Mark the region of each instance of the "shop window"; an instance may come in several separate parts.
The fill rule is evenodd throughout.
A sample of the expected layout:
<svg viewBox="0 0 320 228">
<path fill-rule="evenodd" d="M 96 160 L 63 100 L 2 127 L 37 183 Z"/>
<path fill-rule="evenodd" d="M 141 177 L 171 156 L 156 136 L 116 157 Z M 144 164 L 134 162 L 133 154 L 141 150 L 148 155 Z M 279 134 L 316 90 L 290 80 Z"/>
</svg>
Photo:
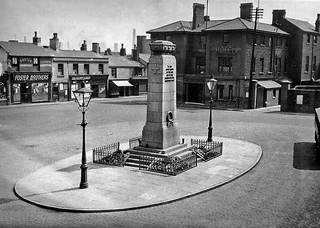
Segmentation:
<svg viewBox="0 0 320 228">
<path fill-rule="evenodd" d="M 219 57 L 218 62 L 219 68 L 219 72 L 232 72 L 232 57 Z"/>
<path fill-rule="evenodd" d="M 313 62 L 312 71 L 316 71 L 316 63 L 317 59 L 315 55 L 313 58 Z"/>
<path fill-rule="evenodd" d="M 117 69 L 115 68 L 111 68 L 111 73 L 112 77 L 117 78 Z"/>
<path fill-rule="evenodd" d="M 73 74 L 78 74 L 78 64 L 73 64 Z"/>
<path fill-rule="evenodd" d="M 63 76 L 64 75 L 64 71 L 63 64 L 58 64 L 58 76 Z"/>
<path fill-rule="evenodd" d="M 223 34 L 223 43 L 229 43 L 230 41 L 230 35 L 228 34 Z"/>
<path fill-rule="evenodd" d="M 84 64 L 84 74 L 89 74 L 89 64 Z"/>
<path fill-rule="evenodd" d="M 305 70 L 305 72 L 309 72 L 309 56 L 306 56 Z"/>
<path fill-rule="evenodd" d="M 224 85 L 217 85 L 217 99 L 219 100 L 223 100 L 223 97 Z"/>
<path fill-rule="evenodd" d="M 99 64 L 98 67 L 99 74 L 103 74 L 104 73 L 104 69 L 103 64 Z"/>
<path fill-rule="evenodd" d="M 196 60 L 196 72 L 199 73 L 204 74 L 205 72 L 205 57 L 197 57 Z"/>
</svg>

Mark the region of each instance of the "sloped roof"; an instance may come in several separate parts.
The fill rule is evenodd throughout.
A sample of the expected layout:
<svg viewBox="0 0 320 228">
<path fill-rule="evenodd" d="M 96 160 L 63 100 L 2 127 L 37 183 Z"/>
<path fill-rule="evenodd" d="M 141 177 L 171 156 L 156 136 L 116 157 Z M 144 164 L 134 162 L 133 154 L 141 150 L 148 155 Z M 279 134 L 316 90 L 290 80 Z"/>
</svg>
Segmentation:
<svg viewBox="0 0 320 228">
<path fill-rule="evenodd" d="M 90 51 L 86 51 L 68 50 L 56 50 L 58 51 L 54 51 L 54 57 L 61 58 L 94 58 L 105 59 L 109 57 L 102 55 L 101 54 Z"/>
<path fill-rule="evenodd" d="M 139 59 L 140 59 L 145 63 L 147 64 L 149 61 L 151 54 L 149 54 L 139 53 Z"/>
<path fill-rule="evenodd" d="M 253 22 L 246 20 L 245 20 L 238 17 L 237 18 L 230 20 L 224 22 L 205 29 L 205 31 L 225 31 L 236 30 L 243 31 L 254 30 L 255 22 Z M 289 34 L 282 30 L 277 28 L 277 27 L 264 23 L 257 22 L 257 31 L 272 33 L 282 34 L 285 35 L 289 35 Z"/>
<path fill-rule="evenodd" d="M 129 59 L 125 56 L 115 56 L 109 55 L 107 56 L 109 59 L 109 67 L 143 67 L 143 65 L 136 61 Z"/>
<path fill-rule="evenodd" d="M 315 33 L 316 31 L 315 32 L 315 27 L 309 23 L 310 22 L 294 19 L 285 17 L 284 19 L 286 20 L 297 27 L 302 30 L 302 31 Z"/>
<path fill-rule="evenodd" d="M 178 21 L 167 25 L 147 31 L 147 33 L 164 32 L 191 32 L 192 30 L 192 22 L 184 21 Z"/>
<path fill-rule="evenodd" d="M 32 43 L 12 42 L 0 41 L 0 47 L 2 47 L 9 55 L 14 56 L 26 56 L 30 57 L 34 56 L 41 57 L 41 56 L 46 57 L 53 57 L 55 51 L 51 49 L 38 46 Z"/>
<path fill-rule="evenodd" d="M 274 81 L 258 81 L 258 85 L 262 86 L 263 88 L 270 89 L 277 88 L 281 88 L 281 85 L 278 83 Z"/>
<path fill-rule="evenodd" d="M 201 25 L 193 30 L 193 32 L 200 32 L 205 29 L 208 28 L 212 27 L 225 22 L 230 21 L 230 19 L 226 19 L 224 20 L 213 20 L 207 21 L 207 23 L 205 22 Z"/>
</svg>

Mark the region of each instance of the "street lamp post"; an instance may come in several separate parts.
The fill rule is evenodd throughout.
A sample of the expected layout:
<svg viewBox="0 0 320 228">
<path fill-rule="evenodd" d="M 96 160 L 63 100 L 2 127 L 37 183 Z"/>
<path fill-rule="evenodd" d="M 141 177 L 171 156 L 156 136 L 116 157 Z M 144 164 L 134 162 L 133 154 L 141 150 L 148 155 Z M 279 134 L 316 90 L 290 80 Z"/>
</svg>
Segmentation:
<svg viewBox="0 0 320 228">
<path fill-rule="evenodd" d="M 213 90 L 217 83 L 217 80 L 213 78 L 211 78 L 207 83 L 208 88 L 210 93 L 210 111 L 209 122 L 208 133 L 208 137 L 207 141 L 210 142 L 212 142 L 212 102 L 213 104 L 212 94 Z"/>
<path fill-rule="evenodd" d="M 82 121 L 81 125 L 83 129 L 83 137 L 82 156 L 82 163 L 80 167 L 81 171 L 81 176 L 80 189 L 83 189 L 88 188 L 87 175 L 87 169 L 88 167 L 86 163 L 86 157 L 85 138 L 85 128 L 88 123 L 85 120 L 85 113 L 89 108 L 88 106 L 91 99 L 91 94 L 92 96 L 93 91 L 87 88 L 83 87 L 75 91 L 73 91 L 73 93 L 77 102 L 79 106 L 78 108 L 82 113 Z"/>
</svg>

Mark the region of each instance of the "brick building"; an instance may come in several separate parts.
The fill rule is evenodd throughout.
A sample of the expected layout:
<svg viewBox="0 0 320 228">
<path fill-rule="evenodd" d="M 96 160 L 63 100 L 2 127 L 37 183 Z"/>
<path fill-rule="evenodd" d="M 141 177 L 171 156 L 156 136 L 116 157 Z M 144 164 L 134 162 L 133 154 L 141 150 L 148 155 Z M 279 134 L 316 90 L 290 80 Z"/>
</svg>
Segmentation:
<svg viewBox="0 0 320 228">
<path fill-rule="evenodd" d="M 151 34 L 151 40 L 169 40 L 177 45 L 177 50 L 175 54 L 177 61 L 177 103 L 180 105 L 191 103 L 198 103 L 203 104 L 208 103 L 209 97 L 209 93 L 205 83 L 212 77 L 218 80 L 214 93 L 214 105 L 222 107 L 226 106 L 230 107 L 247 108 L 251 61 L 252 47 L 254 32 L 254 23 L 251 17 L 251 12 L 253 8 L 253 3 L 247 3 L 241 4 L 240 11 L 240 17 L 227 20 L 210 20 L 209 17 L 204 15 L 204 4 L 193 3 L 193 21 L 179 21 L 154 29 L 148 31 L 147 33 Z M 253 65 L 254 93 L 255 107 L 261 107 L 278 104 L 279 98 L 280 84 L 275 82 L 276 79 L 287 75 L 288 67 L 288 39 L 290 35 L 286 32 L 272 25 L 258 22 L 256 31 L 257 39 Z"/>
<path fill-rule="evenodd" d="M 273 17 L 272 24 L 277 27 L 291 34 L 289 38 L 289 68 L 288 73 L 289 77 L 293 80 L 293 85 L 308 84 L 319 84 L 319 82 L 315 82 L 320 79 L 319 65 L 320 65 L 320 20 L 320 14 L 318 14 L 315 23 L 315 27 L 308 22 L 290 18 L 286 17 L 286 10 L 273 10 Z"/>
</svg>

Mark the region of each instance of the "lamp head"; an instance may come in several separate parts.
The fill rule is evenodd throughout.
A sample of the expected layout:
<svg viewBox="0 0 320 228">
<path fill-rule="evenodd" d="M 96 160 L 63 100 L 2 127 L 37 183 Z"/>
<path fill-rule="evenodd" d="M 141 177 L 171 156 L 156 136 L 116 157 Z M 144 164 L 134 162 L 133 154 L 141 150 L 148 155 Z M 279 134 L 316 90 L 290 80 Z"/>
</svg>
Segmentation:
<svg viewBox="0 0 320 228">
<path fill-rule="evenodd" d="M 207 83 L 208 88 L 211 93 L 212 91 L 216 85 L 217 84 L 217 80 L 213 78 L 211 78 Z"/>
<path fill-rule="evenodd" d="M 77 90 L 73 91 L 73 93 L 78 104 L 80 108 L 83 108 L 88 107 L 89 103 L 91 99 L 91 94 L 92 96 L 93 91 L 87 88 L 84 87 Z"/>
</svg>

